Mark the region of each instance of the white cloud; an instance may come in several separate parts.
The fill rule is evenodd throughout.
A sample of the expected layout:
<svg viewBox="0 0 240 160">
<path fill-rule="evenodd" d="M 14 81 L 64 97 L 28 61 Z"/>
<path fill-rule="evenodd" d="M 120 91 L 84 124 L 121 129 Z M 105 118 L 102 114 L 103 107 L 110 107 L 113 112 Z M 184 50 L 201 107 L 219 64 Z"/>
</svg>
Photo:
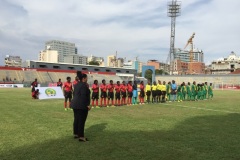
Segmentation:
<svg viewBox="0 0 240 160">
<path fill-rule="evenodd" d="M 1 0 L 0 11 L 0 54 L 9 54 L 13 53 L 21 56 L 25 59 L 35 59 L 40 50 L 44 49 L 44 42 L 53 39 L 57 39 L 76 43 L 80 53 L 87 54 L 91 53 L 95 55 L 100 55 L 105 57 L 110 54 L 114 54 L 117 49 L 119 56 L 130 58 L 139 55 L 140 60 L 157 59 L 160 61 L 166 61 L 170 43 L 170 19 L 167 15 L 167 1 L 157 0 L 100 0 L 80 0 L 82 1 L 72 0 L 65 1 L 57 0 L 33 0 L 29 1 L 25 0 Z M 176 31 L 176 41 L 175 46 L 180 48 L 184 46 L 193 31 L 197 33 L 194 39 L 195 47 L 202 49 L 205 53 L 205 61 L 209 62 L 220 57 L 227 56 L 232 50 L 239 53 L 240 22 L 238 20 L 240 13 L 238 6 L 240 6 L 240 1 L 234 0 L 182 0 L 182 15 L 177 18 Z"/>
</svg>

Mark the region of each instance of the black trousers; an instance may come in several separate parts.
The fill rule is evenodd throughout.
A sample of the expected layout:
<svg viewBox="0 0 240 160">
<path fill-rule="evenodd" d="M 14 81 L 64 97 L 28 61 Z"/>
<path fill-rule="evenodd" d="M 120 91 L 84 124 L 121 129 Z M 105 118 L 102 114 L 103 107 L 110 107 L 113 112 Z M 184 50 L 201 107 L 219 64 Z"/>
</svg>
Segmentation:
<svg viewBox="0 0 240 160">
<path fill-rule="evenodd" d="M 74 135 L 78 135 L 80 137 L 84 137 L 84 131 L 85 123 L 87 118 L 88 112 L 88 110 L 74 109 L 73 108 L 74 116 L 73 129 Z"/>
</svg>

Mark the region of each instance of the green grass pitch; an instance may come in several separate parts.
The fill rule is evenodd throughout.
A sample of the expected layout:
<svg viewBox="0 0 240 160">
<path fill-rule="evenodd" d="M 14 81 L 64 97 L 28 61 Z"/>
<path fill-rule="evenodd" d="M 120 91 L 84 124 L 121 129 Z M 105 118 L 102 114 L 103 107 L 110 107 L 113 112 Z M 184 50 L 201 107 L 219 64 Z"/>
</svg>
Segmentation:
<svg viewBox="0 0 240 160">
<path fill-rule="evenodd" d="M 184 160 L 192 159 L 197 160 L 211 160 L 240 159 L 240 91 L 214 91 L 214 99 L 192 102 L 188 102 L 144 105 L 126 106 L 111 108 L 92 109 L 89 113 L 85 129 L 85 135 L 91 140 L 88 142 L 80 142 L 73 138 L 72 131 L 73 119 L 73 115 L 72 111 L 64 111 L 63 106 L 63 100 L 32 100 L 30 89 L 0 89 L 0 160 L 14 160 L 18 159 L 25 160 L 49 160 L 53 159 L 74 160 L 84 159 L 89 160 L 106 160 L 131 159 L 157 160 L 164 159 L 169 160 L 173 159 Z"/>
</svg>

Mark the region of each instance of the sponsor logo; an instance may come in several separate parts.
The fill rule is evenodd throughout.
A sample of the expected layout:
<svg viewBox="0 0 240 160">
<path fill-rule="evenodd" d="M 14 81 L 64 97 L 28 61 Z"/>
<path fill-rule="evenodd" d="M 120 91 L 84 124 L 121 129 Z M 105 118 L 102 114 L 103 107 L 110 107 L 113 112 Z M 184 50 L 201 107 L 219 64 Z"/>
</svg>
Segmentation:
<svg viewBox="0 0 240 160">
<path fill-rule="evenodd" d="M 55 96 L 56 96 L 56 90 L 55 90 L 51 88 L 47 88 L 45 91 L 45 93 L 48 97 Z"/>
</svg>

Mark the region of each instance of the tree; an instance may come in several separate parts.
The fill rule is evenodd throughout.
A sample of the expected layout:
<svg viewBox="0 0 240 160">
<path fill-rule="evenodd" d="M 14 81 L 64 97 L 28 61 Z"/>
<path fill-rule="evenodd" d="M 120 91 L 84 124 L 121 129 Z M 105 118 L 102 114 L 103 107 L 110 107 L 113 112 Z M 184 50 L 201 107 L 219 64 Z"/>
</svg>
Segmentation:
<svg viewBox="0 0 240 160">
<path fill-rule="evenodd" d="M 165 72 L 161 69 L 159 70 L 160 69 L 156 69 L 155 72 L 156 75 L 161 75 Z"/>
<path fill-rule="evenodd" d="M 87 64 L 92 65 L 94 65 L 99 66 L 100 65 L 99 62 L 95 61 L 91 61 Z"/>
<path fill-rule="evenodd" d="M 157 75 L 168 75 L 170 73 L 163 71 L 165 70 L 159 69 L 161 70 L 157 69 L 155 71 L 156 76 Z"/>
<path fill-rule="evenodd" d="M 153 72 L 151 70 L 147 70 L 145 73 L 145 76 L 144 77 L 149 80 L 150 80 L 151 83 L 152 81 L 152 76 Z"/>
</svg>

